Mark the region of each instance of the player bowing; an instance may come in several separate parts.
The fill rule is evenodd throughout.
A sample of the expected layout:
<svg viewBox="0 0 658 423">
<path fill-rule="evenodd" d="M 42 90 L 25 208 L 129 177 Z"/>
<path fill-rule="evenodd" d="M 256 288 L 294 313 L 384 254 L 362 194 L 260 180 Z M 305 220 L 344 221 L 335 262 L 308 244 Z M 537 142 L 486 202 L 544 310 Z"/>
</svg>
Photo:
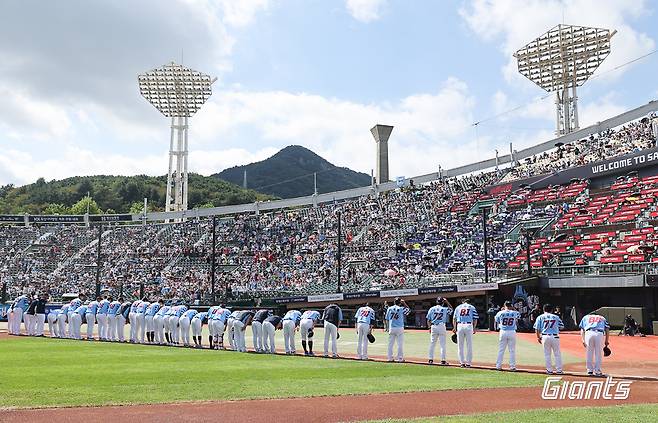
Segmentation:
<svg viewBox="0 0 658 423">
<path fill-rule="evenodd" d="M 582 318 L 579 326 L 581 331 L 581 337 L 583 345 L 586 349 L 586 366 L 588 375 L 604 376 L 602 372 L 601 367 L 603 348 L 609 346 L 609 331 L 610 327 L 604 316 L 591 313 Z"/>
</svg>

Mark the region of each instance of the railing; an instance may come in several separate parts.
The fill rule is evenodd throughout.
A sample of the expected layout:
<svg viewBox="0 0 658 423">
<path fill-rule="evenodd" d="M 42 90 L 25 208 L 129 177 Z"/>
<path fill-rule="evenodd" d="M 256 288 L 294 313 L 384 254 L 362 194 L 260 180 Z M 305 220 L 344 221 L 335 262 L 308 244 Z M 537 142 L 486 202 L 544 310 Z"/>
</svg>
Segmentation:
<svg viewBox="0 0 658 423">
<path fill-rule="evenodd" d="M 598 264 L 588 265 L 568 266 L 550 267 L 534 268 L 533 273 L 549 276 L 568 276 L 591 275 L 628 274 L 658 274 L 658 263 L 644 262 L 636 263 L 620 263 Z"/>
</svg>

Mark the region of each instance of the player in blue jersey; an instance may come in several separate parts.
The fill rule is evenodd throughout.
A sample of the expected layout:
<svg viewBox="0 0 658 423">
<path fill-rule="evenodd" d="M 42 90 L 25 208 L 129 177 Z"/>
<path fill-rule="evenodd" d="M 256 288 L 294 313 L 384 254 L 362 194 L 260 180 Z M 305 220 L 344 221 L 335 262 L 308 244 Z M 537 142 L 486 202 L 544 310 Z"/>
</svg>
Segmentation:
<svg viewBox="0 0 658 423">
<path fill-rule="evenodd" d="M 202 334 L 203 326 L 207 321 L 207 312 L 200 312 L 195 314 L 192 319 L 190 324 L 191 328 L 194 345 L 195 348 L 202 348 Z"/>
<path fill-rule="evenodd" d="M 54 338 L 59 337 L 59 331 L 57 323 L 57 318 L 59 313 L 59 309 L 51 309 L 47 316 L 48 327 L 49 333 L 51 338 Z"/>
<path fill-rule="evenodd" d="M 131 343 L 135 343 L 137 338 L 137 309 L 142 300 L 138 299 L 133 301 L 131 305 L 127 321 L 129 322 L 130 326 L 130 331 L 129 340 Z"/>
<path fill-rule="evenodd" d="M 154 330 L 155 334 L 154 337 L 154 343 L 161 345 L 165 345 L 168 341 L 168 339 L 165 335 L 165 330 L 168 323 L 167 320 L 168 316 L 171 306 L 163 304 L 160 308 L 156 313 L 153 319 Z"/>
<path fill-rule="evenodd" d="M 122 303 L 118 313 L 116 316 L 116 330 L 117 338 L 118 342 L 125 342 L 125 325 L 129 318 L 131 307 L 132 309 L 132 302 L 126 301 Z"/>
<path fill-rule="evenodd" d="M 58 338 L 67 338 L 67 329 L 68 317 L 69 313 L 68 313 L 70 306 L 69 304 L 65 304 L 62 308 L 58 310 L 56 322 L 58 329 Z"/>
<path fill-rule="evenodd" d="M 272 315 L 272 311 L 267 309 L 260 309 L 255 313 L 251 323 L 252 329 L 252 334 L 254 349 L 257 352 L 264 352 L 263 343 L 263 337 L 262 324 L 266 318 Z"/>
<path fill-rule="evenodd" d="M 545 304 L 543 308 L 544 313 L 537 317 L 534 326 L 538 342 L 542 344 L 544 351 L 546 368 L 547 374 L 562 374 L 562 362 L 560 348 L 559 332 L 565 327 L 558 315 L 553 314 L 554 308 L 549 304 Z M 555 361 L 555 367 L 552 363 L 551 354 L 553 354 Z"/>
<path fill-rule="evenodd" d="M 182 342 L 184 347 L 190 347 L 190 328 L 192 319 L 197 313 L 198 315 L 198 310 L 193 309 L 189 309 L 183 313 L 179 319 L 180 333 Z"/>
<path fill-rule="evenodd" d="M 389 307 L 384 318 L 388 321 L 389 333 L 389 339 L 387 353 L 388 362 L 394 361 L 393 356 L 393 352 L 394 344 L 397 343 L 397 362 L 404 362 L 404 356 L 403 352 L 405 317 L 410 313 L 410 309 L 407 304 L 403 299 L 396 297 L 394 301 L 394 305 Z"/>
<path fill-rule="evenodd" d="M 107 316 L 107 341 L 118 341 L 117 332 L 117 316 L 119 313 L 121 306 L 121 302 L 113 299 L 113 297 L 109 297 L 108 300 L 109 302 Z"/>
<path fill-rule="evenodd" d="M 89 342 L 94 340 L 93 332 L 96 321 L 96 316 L 98 311 L 99 305 L 99 301 L 103 299 L 100 297 L 96 297 L 96 300 L 91 301 L 87 306 L 85 320 L 86 318 L 87 329 L 86 338 Z"/>
<path fill-rule="evenodd" d="M 235 346 L 235 350 L 239 352 L 247 352 L 245 334 L 246 336 L 246 327 L 251 324 L 254 315 L 254 311 L 250 310 L 243 310 L 238 312 L 235 318 L 233 325 L 234 338 Z"/>
<path fill-rule="evenodd" d="M 453 311 L 452 307 L 447 299 L 439 296 L 436 301 L 437 304 L 429 309 L 426 317 L 430 331 L 430 342 L 428 358 L 429 364 L 433 364 L 436 344 L 437 340 L 439 341 L 441 358 L 441 365 L 447 365 L 446 356 L 446 325 L 449 321 Z"/>
<path fill-rule="evenodd" d="M 17 297 L 9 308 L 8 313 L 8 331 L 10 335 L 20 335 L 21 330 L 20 327 L 23 320 L 23 315 L 27 310 L 29 306 L 30 302 L 30 298 L 26 295 L 21 295 Z"/>
<path fill-rule="evenodd" d="M 308 356 L 313 356 L 313 343 L 312 336 L 308 336 L 312 333 L 316 323 L 320 320 L 321 316 L 319 312 L 315 310 L 307 310 L 302 314 L 299 327 L 301 338 L 302 346 L 304 350 L 304 354 Z"/>
<path fill-rule="evenodd" d="M 295 333 L 298 329 L 298 326 L 301 319 L 302 313 L 297 310 L 290 310 L 284 315 L 282 324 L 283 330 L 285 349 L 286 354 L 296 354 Z"/>
<path fill-rule="evenodd" d="M 144 343 L 146 330 L 146 311 L 150 305 L 150 303 L 145 296 L 139 303 L 136 309 L 135 316 L 137 325 L 136 330 L 136 342 L 142 344 Z"/>
<path fill-rule="evenodd" d="M 111 339 L 109 328 L 109 308 L 111 301 L 106 297 L 99 299 L 98 312 L 97 310 L 96 319 L 98 327 L 99 340 L 108 341 Z"/>
<path fill-rule="evenodd" d="M 145 312 L 145 323 L 146 331 L 147 343 L 151 344 L 155 343 L 155 322 L 154 320 L 155 316 L 163 305 L 164 305 L 164 301 L 161 299 L 156 302 L 149 304 Z"/>
<path fill-rule="evenodd" d="M 282 328 L 282 318 L 279 316 L 274 315 L 267 317 L 263 323 L 263 344 L 264 352 L 272 354 L 276 354 L 275 337 L 275 331 Z"/>
<path fill-rule="evenodd" d="M 579 325 L 581 333 L 581 338 L 583 345 L 586 349 L 586 366 L 588 375 L 604 376 L 602 372 L 601 367 L 603 348 L 609 346 L 609 331 L 610 327 L 605 317 L 592 313 L 583 317 Z"/>
<path fill-rule="evenodd" d="M 375 312 L 370 306 L 369 303 L 365 303 L 365 305 L 356 310 L 355 317 L 355 327 L 357 335 L 357 358 L 363 360 L 368 360 L 368 333 L 370 335 L 374 326 L 376 317 Z"/>
<path fill-rule="evenodd" d="M 170 334 L 172 345 L 179 345 L 180 339 L 180 323 L 179 325 L 180 317 L 189 309 L 185 304 L 180 304 L 172 308 L 173 312 L 169 319 L 171 332 Z"/>
<path fill-rule="evenodd" d="M 516 371 L 516 357 L 515 353 L 517 325 L 519 320 L 521 317 L 520 313 L 514 309 L 511 301 L 505 301 L 503 308 L 495 315 L 494 320 L 499 330 L 499 347 L 496 365 L 496 370 L 501 370 L 504 354 L 506 347 L 509 351 L 509 365 L 511 371 Z"/>
<path fill-rule="evenodd" d="M 457 333 L 459 359 L 461 367 L 470 367 L 472 362 L 472 337 L 476 330 L 479 317 L 477 311 L 474 306 L 470 304 L 470 299 L 464 299 L 462 303 L 455 308 L 453 315 L 453 333 Z"/>
<path fill-rule="evenodd" d="M 69 324 L 70 338 L 75 339 L 81 340 L 81 325 L 83 324 L 83 320 L 86 314 L 87 306 L 81 304 L 71 315 L 71 319 Z"/>
<path fill-rule="evenodd" d="M 235 322 L 235 320 L 237 316 L 238 310 L 234 310 L 234 311 L 230 313 L 227 319 L 225 332 L 226 332 L 228 336 L 229 344 L 230 348 L 234 350 L 236 349 L 234 333 L 233 326 Z"/>
</svg>

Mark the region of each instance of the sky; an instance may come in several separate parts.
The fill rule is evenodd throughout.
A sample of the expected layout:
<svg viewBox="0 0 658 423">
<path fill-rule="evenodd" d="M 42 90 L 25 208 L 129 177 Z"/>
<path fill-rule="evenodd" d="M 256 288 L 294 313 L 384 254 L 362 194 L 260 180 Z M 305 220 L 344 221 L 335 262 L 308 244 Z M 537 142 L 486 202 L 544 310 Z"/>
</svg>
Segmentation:
<svg viewBox="0 0 658 423">
<path fill-rule="evenodd" d="M 207 175 L 235 166 L 265 159 L 287 145 L 304 145 L 337 165 L 368 173 L 375 165 L 375 145 L 369 130 L 376 123 L 394 125 L 389 145 L 391 177 L 418 175 L 492 157 L 495 149 L 507 153 L 510 141 L 517 150 L 554 137 L 554 98 L 517 73 L 513 52 L 559 23 L 616 29 L 611 54 L 579 92 L 581 128 L 658 98 L 658 53 L 628 65 L 624 64 L 656 50 L 658 1 L 590 0 L 184 0 L 48 1 L 3 1 L 0 26 L 0 184 L 24 185 L 42 177 L 49 181 L 82 174 L 161 175 L 166 173 L 170 122 L 140 96 L 136 76 L 173 60 L 217 78 L 209 100 L 189 122 L 189 170 Z"/>
</svg>

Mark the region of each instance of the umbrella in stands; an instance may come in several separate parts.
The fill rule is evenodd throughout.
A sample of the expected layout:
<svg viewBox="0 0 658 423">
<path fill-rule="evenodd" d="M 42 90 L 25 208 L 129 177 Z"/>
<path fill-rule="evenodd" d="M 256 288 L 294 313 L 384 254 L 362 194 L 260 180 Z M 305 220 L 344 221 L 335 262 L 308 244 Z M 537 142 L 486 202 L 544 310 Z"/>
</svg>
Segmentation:
<svg viewBox="0 0 658 423">
<path fill-rule="evenodd" d="M 397 272 L 393 269 L 386 269 L 388 270 L 384 271 L 384 276 L 389 277 L 393 277 L 397 275 Z"/>
</svg>

